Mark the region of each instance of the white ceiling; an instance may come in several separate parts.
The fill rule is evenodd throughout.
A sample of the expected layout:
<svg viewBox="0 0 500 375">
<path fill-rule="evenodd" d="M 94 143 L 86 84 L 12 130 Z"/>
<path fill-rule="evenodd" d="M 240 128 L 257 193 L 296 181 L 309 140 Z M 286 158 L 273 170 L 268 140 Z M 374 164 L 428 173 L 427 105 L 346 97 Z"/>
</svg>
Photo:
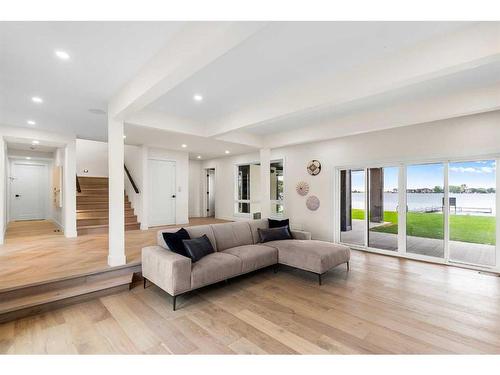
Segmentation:
<svg viewBox="0 0 500 375">
<path fill-rule="evenodd" d="M 286 95 L 288 86 L 312 80 L 322 80 L 333 75 L 340 75 L 358 65 L 364 64 L 368 61 L 381 58 L 397 50 L 438 35 L 466 26 L 464 22 L 275 22 L 268 25 L 260 31 L 188 79 L 153 103 L 150 108 L 203 123 L 210 122 L 255 104 L 255 99 L 279 93 Z M 201 93 L 204 97 L 203 102 L 192 102 L 193 93 Z"/>
<path fill-rule="evenodd" d="M 0 124 L 28 127 L 25 120 L 32 119 L 37 122 L 36 128 L 74 134 L 82 139 L 106 140 L 106 115 L 91 114 L 88 109 L 104 109 L 115 94 L 139 87 L 153 92 L 148 106 L 126 118 L 127 143 L 148 145 L 190 152 L 192 159 L 200 154 L 205 159 L 222 156 L 227 148 L 234 154 L 250 152 L 262 146 L 274 147 L 266 142 L 288 132 L 289 137 L 317 124 L 331 124 L 330 137 L 376 130 L 353 120 L 349 130 L 337 129 L 347 122 L 334 120 L 359 114 L 392 111 L 398 106 L 400 111 L 418 101 L 423 107 L 436 106 L 446 98 L 460 92 L 484 89 L 500 83 L 500 47 L 500 23 L 450 22 L 277 22 L 257 23 L 254 31 L 236 41 L 219 29 L 210 40 L 210 29 L 222 24 L 215 22 L 197 29 L 194 22 L 0 22 Z M 60 61 L 53 55 L 56 48 L 65 49 L 71 56 L 70 61 Z M 220 52 L 204 60 L 205 48 L 218 47 Z M 44 103 L 36 106 L 30 99 L 34 94 L 43 97 Z M 393 126 L 402 126 L 412 122 L 399 116 Z M 147 77 L 146 85 L 133 85 L 138 77 Z M 170 71 L 164 67 L 171 62 L 170 56 L 178 56 Z M 193 94 L 203 94 L 203 102 L 194 102 Z M 168 89 L 160 90 L 161 79 L 167 79 Z M 500 104 L 500 95 L 491 102 L 490 109 Z M 301 135 L 288 144 L 308 141 Z M 195 49 L 204 53 L 188 53 Z M 179 146 L 188 143 L 187 150 Z"/>
<path fill-rule="evenodd" d="M 36 128 L 74 134 L 82 138 L 105 140 L 107 120 L 105 115 L 90 114 L 89 109 L 99 109 L 106 110 L 109 98 L 137 73 L 140 67 L 153 57 L 182 24 L 177 22 L 0 22 L 0 123 L 15 126 L 25 126 L 28 119 L 36 121 Z M 61 61 L 54 56 L 54 49 L 66 50 L 71 56 L 70 61 Z M 37 95 L 45 100 L 40 106 L 31 102 L 31 97 Z"/>
<path fill-rule="evenodd" d="M 125 143 L 131 145 L 141 145 L 145 144 L 152 147 L 163 148 L 178 151 L 189 152 L 189 159 L 197 159 L 197 156 L 201 156 L 203 160 L 227 156 L 224 151 L 230 151 L 230 155 L 235 155 L 254 152 L 255 148 L 240 144 L 213 139 L 207 140 L 207 138 L 201 136 L 191 135 L 167 131 L 161 129 L 147 128 L 141 126 L 130 124 L 125 124 L 125 131 L 127 135 Z M 187 148 L 183 148 L 182 144 L 186 144 Z"/>
</svg>

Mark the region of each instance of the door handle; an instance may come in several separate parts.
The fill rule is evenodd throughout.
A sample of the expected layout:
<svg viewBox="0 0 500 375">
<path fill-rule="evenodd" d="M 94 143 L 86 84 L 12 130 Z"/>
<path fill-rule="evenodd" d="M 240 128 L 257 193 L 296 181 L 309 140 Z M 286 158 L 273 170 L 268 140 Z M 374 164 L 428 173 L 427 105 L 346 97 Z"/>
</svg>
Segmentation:
<svg viewBox="0 0 500 375">
<path fill-rule="evenodd" d="M 15 197 L 18 198 L 20 197 L 20 194 L 15 194 Z"/>
<path fill-rule="evenodd" d="M 176 195 L 172 195 L 172 198 L 176 198 Z"/>
</svg>

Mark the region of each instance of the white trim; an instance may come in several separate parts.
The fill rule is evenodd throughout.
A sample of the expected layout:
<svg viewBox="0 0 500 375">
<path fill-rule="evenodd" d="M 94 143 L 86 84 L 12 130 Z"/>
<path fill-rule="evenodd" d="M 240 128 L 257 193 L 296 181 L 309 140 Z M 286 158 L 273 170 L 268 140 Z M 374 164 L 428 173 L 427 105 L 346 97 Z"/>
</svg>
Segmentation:
<svg viewBox="0 0 500 375">
<path fill-rule="evenodd" d="M 449 163 L 447 162 L 443 164 L 444 167 L 443 172 L 444 176 L 443 186 L 444 194 L 443 217 L 444 221 L 443 222 L 444 229 L 443 227 L 443 249 L 444 253 L 443 256 L 445 261 L 448 262 L 450 261 L 449 240 L 450 229 L 449 228 L 449 173 L 448 175 L 449 167 Z"/>
</svg>

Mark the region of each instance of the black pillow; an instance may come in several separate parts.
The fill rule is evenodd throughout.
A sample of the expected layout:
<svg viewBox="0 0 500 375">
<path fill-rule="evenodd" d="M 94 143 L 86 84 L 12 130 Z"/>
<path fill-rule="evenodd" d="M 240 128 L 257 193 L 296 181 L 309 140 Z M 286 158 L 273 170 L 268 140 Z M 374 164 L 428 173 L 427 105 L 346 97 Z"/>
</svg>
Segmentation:
<svg viewBox="0 0 500 375">
<path fill-rule="evenodd" d="M 181 255 L 188 257 L 184 245 L 182 241 L 191 239 L 188 233 L 183 227 L 176 232 L 173 233 L 165 232 L 162 233 L 164 239 L 168 247 L 174 252 Z"/>
<path fill-rule="evenodd" d="M 260 242 L 264 243 L 265 242 L 273 241 L 278 240 L 285 240 L 292 239 L 292 235 L 291 237 L 288 227 L 283 226 L 283 227 L 264 229 L 258 228 L 259 238 L 260 236 Z"/>
<path fill-rule="evenodd" d="M 182 241 L 188 255 L 191 259 L 193 263 L 199 260 L 205 256 L 209 254 L 214 253 L 214 249 L 207 235 L 202 235 L 204 236 L 198 238 L 185 240 Z"/>
<path fill-rule="evenodd" d="M 289 219 L 279 220 L 272 219 L 268 219 L 269 227 L 270 228 L 276 228 L 283 227 L 287 227 L 290 235 L 291 236 L 290 226 L 289 225 Z"/>
</svg>

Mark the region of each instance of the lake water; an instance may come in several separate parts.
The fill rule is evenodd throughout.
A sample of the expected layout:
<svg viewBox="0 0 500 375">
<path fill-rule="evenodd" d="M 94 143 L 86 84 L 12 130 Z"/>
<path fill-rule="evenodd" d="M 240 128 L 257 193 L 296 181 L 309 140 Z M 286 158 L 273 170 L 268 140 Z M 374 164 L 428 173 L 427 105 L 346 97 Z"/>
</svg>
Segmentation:
<svg viewBox="0 0 500 375">
<path fill-rule="evenodd" d="M 456 206 L 468 209 L 462 213 L 466 214 L 489 215 L 472 209 L 491 209 L 492 211 L 491 215 L 494 215 L 496 210 L 495 203 L 495 194 L 450 194 L 448 195 L 456 198 Z M 407 203 L 409 211 L 423 209 L 427 207 L 439 207 L 442 205 L 443 193 L 409 193 L 407 196 Z M 384 211 L 396 211 L 398 203 L 398 193 L 384 193 Z M 364 209 L 364 193 L 352 193 L 352 208 Z"/>
</svg>

